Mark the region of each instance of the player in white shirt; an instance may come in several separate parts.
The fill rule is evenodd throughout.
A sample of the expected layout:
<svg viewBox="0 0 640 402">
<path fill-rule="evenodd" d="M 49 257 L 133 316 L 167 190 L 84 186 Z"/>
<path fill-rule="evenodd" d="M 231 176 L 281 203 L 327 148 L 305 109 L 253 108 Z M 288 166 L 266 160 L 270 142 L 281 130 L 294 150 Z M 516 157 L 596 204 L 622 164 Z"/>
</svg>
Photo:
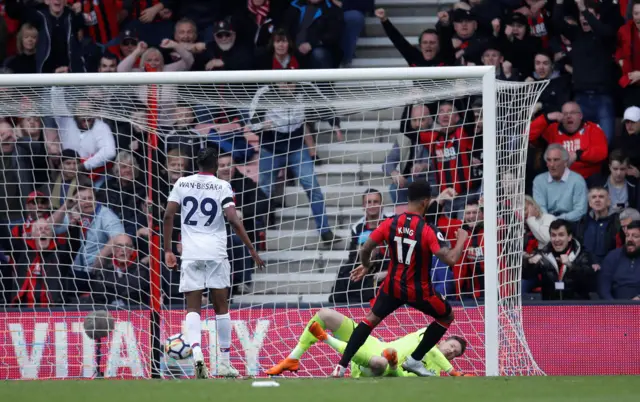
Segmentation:
<svg viewBox="0 0 640 402">
<path fill-rule="evenodd" d="M 186 324 L 186 338 L 192 349 L 197 378 L 209 378 L 201 347 L 201 322 L 200 315 L 203 290 L 208 288 L 216 316 L 216 329 L 221 356 L 217 366 L 217 376 L 238 377 L 238 371 L 230 364 L 229 357 L 232 329 L 228 306 L 228 295 L 230 284 L 230 266 L 227 253 L 227 233 L 225 225 L 225 216 L 239 237 L 248 248 L 259 269 L 264 269 L 264 264 L 252 244 L 236 212 L 232 188 L 229 183 L 216 177 L 217 165 L 217 154 L 214 149 L 206 148 L 199 153 L 197 161 L 200 170 L 198 174 L 180 178 L 175 184 L 169 196 L 164 219 L 164 239 L 165 261 L 168 267 L 174 270 L 177 266 L 177 259 L 172 250 L 171 244 L 174 216 L 181 209 L 182 260 L 180 272 L 180 292 L 185 294 L 187 307 Z"/>
</svg>

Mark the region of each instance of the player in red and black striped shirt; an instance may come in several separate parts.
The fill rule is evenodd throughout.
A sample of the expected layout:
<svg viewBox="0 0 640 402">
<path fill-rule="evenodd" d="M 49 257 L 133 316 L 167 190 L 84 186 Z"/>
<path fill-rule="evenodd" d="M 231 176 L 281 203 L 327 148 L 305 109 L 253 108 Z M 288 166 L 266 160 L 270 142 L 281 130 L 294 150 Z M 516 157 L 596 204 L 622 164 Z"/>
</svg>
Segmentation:
<svg viewBox="0 0 640 402">
<path fill-rule="evenodd" d="M 352 272 L 352 280 L 360 280 L 367 274 L 371 261 L 371 253 L 380 244 L 386 241 L 389 251 L 389 270 L 372 308 L 364 319 L 354 330 L 339 364 L 331 376 L 342 377 L 352 358 L 366 340 L 376 326 L 386 317 L 405 304 L 433 317 L 436 320 L 429 325 L 417 348 L 403 364 L 403 369 L 421 376 L 431 375 L 421 362 L 427 352 L 437 344 L 446 332 L 454 317 L 451 307 L 442 296 L 435 291 L 430 281 L 430 271 L 433 254 L 449 266 L 454 265 L 461 257 L 468 234 L 465 230 L 458 230 L 456 246 L 452 249 L 447 248 L 444 236 L 434 228 L 427 224 L 423 217 L 430 202 L 431 190 L 429 183 L 425 181 L 415 181 L 408 186 L 408 202 L 407 212 L 388 219 L 373 232 L 363 246 L 361 252 L 361 265 Z"/>
</svg>

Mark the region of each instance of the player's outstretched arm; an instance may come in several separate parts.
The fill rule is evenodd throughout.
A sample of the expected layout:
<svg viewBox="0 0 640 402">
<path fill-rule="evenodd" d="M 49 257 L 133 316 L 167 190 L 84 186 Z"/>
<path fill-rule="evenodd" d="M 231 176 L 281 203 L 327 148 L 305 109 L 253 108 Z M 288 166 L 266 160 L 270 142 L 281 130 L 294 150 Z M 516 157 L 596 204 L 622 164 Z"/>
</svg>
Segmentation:
<svg viewBox="0 0 640 402">
<path fill-rule="evenodd" d="M 353 270 L 350 276 L 352 281 L 358 281 L 362 280 L 364 276 L 368 273 L 371 263 L 371 255 L 374 250 L 378 245 L 374 239 L 370 236 L 362 247 L 360 251 L 361 265 Z"/>
<path fill-rule="evenodd" d="M 176 214 L 180 208 L 180 204 L 174 201 L 168 201 L 167 206 L 163 220 L 163 233 L 164 237 L 163 241 L 165 256 L 165 262 L 168 267 L 172 269 L 177 266 L 177 260 L 172 250 L 172 246 L 173 228 L 174 218 Z"/>
<path fill-rule="evenodd" d="M 228 221 L 233 228 L 235 232 L 239 237 L 244 244 L 249 250 L 251 255 L 259 269 L 262 270 L 265 268 L 265 264 L 258 254 L 250 240 L 242 223 L 240 219 L 237 214 L 236 209 L 234 205 L 229 205 L 223 209 Z"/>
</svg>

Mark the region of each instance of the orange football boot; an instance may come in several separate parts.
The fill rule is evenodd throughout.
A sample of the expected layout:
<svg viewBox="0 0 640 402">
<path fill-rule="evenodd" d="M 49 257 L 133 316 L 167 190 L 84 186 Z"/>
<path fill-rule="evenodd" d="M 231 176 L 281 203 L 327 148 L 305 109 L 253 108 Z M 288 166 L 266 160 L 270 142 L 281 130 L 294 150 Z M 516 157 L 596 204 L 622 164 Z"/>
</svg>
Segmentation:
<svg viewBox="0 0 640 402">
<path fill-rule="evenodd" d="M 266 374 L 274 376 L 275 375 L 281 375 L 284 371 L 288 371 L 295 372 L 299 370 L 299 360 L 297 359 L 286 358 L 277 364 L 266 371 Z"/>
</svg>

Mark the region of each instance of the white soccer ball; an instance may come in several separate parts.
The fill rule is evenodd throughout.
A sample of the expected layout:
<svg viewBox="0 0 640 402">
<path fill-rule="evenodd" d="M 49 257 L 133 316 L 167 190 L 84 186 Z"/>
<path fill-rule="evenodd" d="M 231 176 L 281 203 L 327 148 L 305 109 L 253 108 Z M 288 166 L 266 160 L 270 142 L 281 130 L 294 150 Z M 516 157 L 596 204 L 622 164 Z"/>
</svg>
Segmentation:
<svg viewBox="0 0 640 402">
<path fill-rule="evenodd" d="M 179 333 L 168 338 L 165 345 L 165 353 L 170 357 L 176 360 L 180 360 L 189 358 L 192 354 L 191 346 L 187 343 L 183 334 Z"/>
</svg>

